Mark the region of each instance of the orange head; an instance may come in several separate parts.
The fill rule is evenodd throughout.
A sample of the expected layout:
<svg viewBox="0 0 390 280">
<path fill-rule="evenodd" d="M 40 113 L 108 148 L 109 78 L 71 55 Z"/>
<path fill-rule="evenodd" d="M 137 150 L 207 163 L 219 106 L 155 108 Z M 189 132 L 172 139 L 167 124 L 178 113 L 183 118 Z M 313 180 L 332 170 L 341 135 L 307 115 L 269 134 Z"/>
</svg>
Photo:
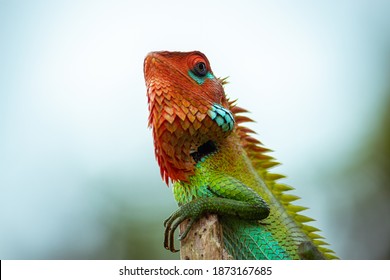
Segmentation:
<svg viewBox="0 0 390 280">
<path fill-rule="evenodd" d="M 196 162 L 193 155 L 197 152 L 198 148 L 210 140 L 216 143 L 221 139 L 226 137 L 233 128 L 233 118 L 227 129 L 227 123 L 222 125 L 214 115 L 229 107 L 224 92 L 221 80 L 214 76 L 208 60 L 205 55 L 198 51 L 190 52 L 168 52 L 150 52 L 144 60 L 144 71 L 149 109 L 149 125 L 153 130 L 155 152 L 162 176 L 167 184 L 170 180 L 174 182 L 179 180 L 188 182 L 188 177 L 194 173 Z M 230 115 L 225 118 L 229 119 L 233 116 L 226 110 Z"/>
</svg>

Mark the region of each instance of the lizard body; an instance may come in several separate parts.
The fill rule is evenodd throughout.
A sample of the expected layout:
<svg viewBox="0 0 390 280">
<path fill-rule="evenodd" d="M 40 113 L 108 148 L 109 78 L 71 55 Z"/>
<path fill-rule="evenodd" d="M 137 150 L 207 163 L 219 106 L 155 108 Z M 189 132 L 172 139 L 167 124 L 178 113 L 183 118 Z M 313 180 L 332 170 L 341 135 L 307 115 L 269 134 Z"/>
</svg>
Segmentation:
<svg viewBox="0 0 390 280">
<path fill-rule="evenodd" d="M 153 131 L 156 158 L 159 164 L 162 177 L 166 183 L 173 182 L 174 196 L 180 207 L 165 222 L 165 247 L 173 252 L 177 250 L 173 247 L 174 231 L 183 220 L 190 219 L 189 225 L 180 237 L 185 238 L 193 223 L 206 213 L 218 214 L 223 229 L 224 247 L 234 259 L 328 259 L 337 258 L 317 232 L 319 230 L 305 223 L 314 220 L 298 213 L 307 208 L 292 204 L 298 197 L 287 193 L 292 187 L 276 182 L 284 176 L 271 173 L 268 169 L 277 164 L 260 142 L 251 136 L 253 132 L 241 124 L 252 120 L 240 114 L 247 112 L 227 99 L 223 87 L 225 81 L 214 76 L 207 58 L 203 53 L 196 52 L 152 52 L 145 58 L 144 69 L 150 115 L 149 124 Z"/>
</svg>

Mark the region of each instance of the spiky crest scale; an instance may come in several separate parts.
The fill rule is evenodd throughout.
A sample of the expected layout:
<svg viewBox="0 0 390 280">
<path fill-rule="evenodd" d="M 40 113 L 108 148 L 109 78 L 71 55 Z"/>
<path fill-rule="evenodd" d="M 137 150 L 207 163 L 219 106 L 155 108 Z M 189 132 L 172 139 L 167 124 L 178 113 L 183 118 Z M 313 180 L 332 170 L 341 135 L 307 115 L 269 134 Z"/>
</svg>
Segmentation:
<svg viewBox="0 0 390 280">
<path fill-rule="evenodd" d="M 329 259 L 337 259 L 333 251 L 323 246 L 329 245 L 322 240 L 324 238 L 316 233 L 320 230 L 310 225 L 304 224 L 315 220 L 311 218 L 297 213 L 307 209 L 307 207 L 299 206 L 292 204 L 292 202 L 300 198 L 297 196 L 285 193 L 287 191 L 293 190 L 294 188 L 284 184 L 279 183 L 276 181 L 286 176 L 269 172 L 270 168 L 279 164 L 274 158 L 266 154 L 270 150 L 262 146 L 261 142 L 253 138 L 250 134 L 256 134 L 256 133 L 242 125 L 243 122 L 253 122 L 250 118 L 243 116 L 239 116 L 239 114 L 248 112 L 244 109 L 235 105 L 235 101 L 229 101 L 229 107 L 235 118 L 236 122 L 241 124 L 236 126 L 236 132 L 240 137 L 240 141 L 253 165 L 259 174 L 265 181 L 266 185 L 285 207 L 288 212 L 295 220 L 299 224 L 303 230 L 323 254 Z M 237 121 L 238 118 L 241 122 Z"/>
</svg>

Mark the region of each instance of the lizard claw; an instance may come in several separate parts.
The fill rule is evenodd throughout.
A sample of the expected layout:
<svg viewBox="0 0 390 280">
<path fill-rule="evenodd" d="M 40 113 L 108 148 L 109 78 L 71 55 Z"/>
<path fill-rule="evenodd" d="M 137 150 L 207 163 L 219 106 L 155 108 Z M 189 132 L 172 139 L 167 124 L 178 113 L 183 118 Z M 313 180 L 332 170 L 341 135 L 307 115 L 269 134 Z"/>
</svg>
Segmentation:
<svg viewBox="0 0 390 280">
<path fill-rule="evenodd" d="M 182 206 L 177 210 L 170 215 L 164 222 L 165 231 L 164 236 L 164 247 L 172 252 L 176 252 L 180 251 L 174 248 L 174 232 L 183 221 L 189 218 L 190 221 L 185 230 L 179 237 L 179 240 L 183 240 L 189 232 L 193 224 L 201 215 L 201 211 L 194 211 L 194 205 L 198 205 L 201 204 L 200 201 L 191 201 L 191 202 Z"/>
<path fill-rule="evenodd" d="M 177 220 L 176 219 L 181 216 L 178 215 L 178 211 L 176 211 L 170 215 L 170 217 L 164 221 L 165 230 L 164 237 L 164 247 L 172 252 L 176 252 L 179 251 L 174 248 L 174 233 L 176 229 L 181 222 L 180 220 L 181 219 Z"/>
</svg>

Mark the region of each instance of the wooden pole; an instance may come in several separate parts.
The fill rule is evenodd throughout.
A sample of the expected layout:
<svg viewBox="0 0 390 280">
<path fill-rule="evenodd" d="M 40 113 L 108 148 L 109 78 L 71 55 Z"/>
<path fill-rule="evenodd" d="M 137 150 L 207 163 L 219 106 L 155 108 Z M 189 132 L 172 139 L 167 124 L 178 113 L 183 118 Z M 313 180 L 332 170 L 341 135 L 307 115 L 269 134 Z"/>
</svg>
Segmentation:
<svg viewBox="0 0 390 280">
<path fill-rule="evenodd" d="M 193 224 L 191 229 L 185 239 L 181 241 L 180 256 L 182 260 L 220 260 L 229 258 L 228 254 L 224 252 L 222 227 L 218 220 L 218 216 L 210 214 L 203 217 Z M 187 226 L 189 221 L 188 220 L 181 223 L 180 228 L 180 232 L 183 232 Z"/>
</svg>

